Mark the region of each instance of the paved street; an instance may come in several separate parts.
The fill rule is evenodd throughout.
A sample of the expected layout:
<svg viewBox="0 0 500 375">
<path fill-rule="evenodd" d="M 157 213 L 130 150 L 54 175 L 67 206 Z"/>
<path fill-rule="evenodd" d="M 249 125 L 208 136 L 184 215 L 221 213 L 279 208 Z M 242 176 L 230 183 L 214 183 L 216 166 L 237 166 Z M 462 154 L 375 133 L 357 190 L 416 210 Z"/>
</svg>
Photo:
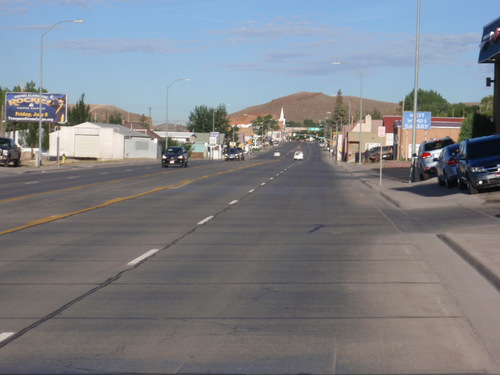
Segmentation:
<svg viewBox="0 0 500 375">
<path fill-rule="evenodd" d="M 242 162 L 191 162 L 189 168 L 164 170 L 147 164 L 9 174 L 6 181 L 22 184 L 8 199 L 0 201 L 5 215 L 0 227 L 0 346 L 0 374 L 115 373 L 333 374 L 400 373 L 499 373 L 500 354 L 500 298 L 494 284 L 451 246 L 446 237 L 465 245 L 460 236 L 482 233 L 493 238 L 498 231 L 498 206 L 485 204 L 485 197 L 446 194 L 430 181 L 410 186 L 389 175 L 380 185 L 375 172 L 366 166 L 336 165 L 313 143 L 292 143 L 281 146 L 281 159 L 264 152 Z M 297 147 L 304 151 L 305 161 L 293 161 L 291 155 Z"/>
</svg>

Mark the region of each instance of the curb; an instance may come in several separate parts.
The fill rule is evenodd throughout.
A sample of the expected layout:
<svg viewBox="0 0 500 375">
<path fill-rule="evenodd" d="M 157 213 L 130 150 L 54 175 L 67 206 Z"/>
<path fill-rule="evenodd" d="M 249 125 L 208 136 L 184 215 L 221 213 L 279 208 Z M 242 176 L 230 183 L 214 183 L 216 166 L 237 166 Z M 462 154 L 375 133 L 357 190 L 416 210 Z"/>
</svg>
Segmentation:
<svg viewBox="0 0 500 375">
<path fill-rule="evenodd" d="M 453 250 L 465 260 L 469 264 L 488 280 L 496 289 L 500 291 L 500 278 L 497 273 L 492 267 L 488 266 L 489 261 L 477 253 L 472 253 L 453 239 L 447 234 L 437 234 L 437 237 Z"/>
</svg>

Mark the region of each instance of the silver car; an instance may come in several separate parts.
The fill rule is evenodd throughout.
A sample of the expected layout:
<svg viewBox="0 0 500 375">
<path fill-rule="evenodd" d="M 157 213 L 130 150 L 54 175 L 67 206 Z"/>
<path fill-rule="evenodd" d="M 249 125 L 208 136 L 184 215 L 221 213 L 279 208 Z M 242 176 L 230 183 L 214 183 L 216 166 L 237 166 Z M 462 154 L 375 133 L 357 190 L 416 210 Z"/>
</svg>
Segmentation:
<svg viewBox="0 0 500 375">
<path fill-rule="evenodd" d="M 450 137 L 445 137 L 443 138 L 430 140 L 421 143 L 418 151 L 418 155 L 417 166 L 421 181 L 422 180 L 427 180 L 431 175 L 436 173 L 436 166 L 437 160 L 442 148 L 455 143 Z"/>
<path fill-rule="evenodd" d="M 440 153 L 436 164 L 436 168 L 437 178 L 439 186 L 445 185 L 447 188 L 451 188 L 457 184 L 457 174 L 456 167 L 458 159 L 459 142 L 454 144 L 450 145 L 443 148 Z"/>
</svg>

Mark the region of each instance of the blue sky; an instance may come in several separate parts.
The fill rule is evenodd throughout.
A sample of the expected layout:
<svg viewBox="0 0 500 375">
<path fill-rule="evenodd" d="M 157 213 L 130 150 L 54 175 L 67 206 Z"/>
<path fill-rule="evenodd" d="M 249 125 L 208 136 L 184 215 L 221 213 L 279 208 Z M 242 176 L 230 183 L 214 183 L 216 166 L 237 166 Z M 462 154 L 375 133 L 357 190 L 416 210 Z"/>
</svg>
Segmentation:
<svg viewBox="0 0 500 375">
<path fill-rule="evenodd" d="M 344 95 L 360 96 L 360 75 L 352 66 L 363 74 L 363 98 L 399 103 L 413 89 L 415 68 L 415 51 L 417 0 L 147 0 L 0 0 L 0 53 L 2 57 L 0 85 L 9 89 L 27 82 L 40 80 L 40 36 L 53 25 L 64 20 L 83 19 L 85 23 L 63 23 L 44 35 L 44 56 L 43 85 L 50 92 L 68 94 L 70 103 L 75 103 L 84 92 L 86 103 L 115 105 L 131 112 L 149 115 L 149 107 L 155 124 L 165 123 L 167 89 L 169 85 L 169 121 L 185 121 L 196 105 L 216 106 L 227 103 L 229 113 L 291 94 L 304 91 L 335 95 L 340 88 Z M 451 103 L 480 101 L 482 97 L 493 94 L 493 87 L 485 87 L 485 78 L 493 75 L 493 64 L 477 64 L 482 27 L 500 16 L 498 0 L 421 0 L 419 88 L 435 90 Z M 331 65 L 335 61 L 341 61 L 352 65 Z M 191 82 L 173 81 L 189 77 Z"/>
</svg>

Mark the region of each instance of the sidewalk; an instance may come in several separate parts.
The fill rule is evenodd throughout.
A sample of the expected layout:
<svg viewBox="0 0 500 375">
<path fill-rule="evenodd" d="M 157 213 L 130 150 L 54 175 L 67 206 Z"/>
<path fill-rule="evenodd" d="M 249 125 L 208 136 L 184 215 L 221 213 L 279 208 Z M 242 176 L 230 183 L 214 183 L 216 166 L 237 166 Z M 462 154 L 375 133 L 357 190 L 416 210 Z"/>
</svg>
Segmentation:
<svg viewBox="0 0 500 375">
<path fill-rule="evenodd" d="M 348 172 L 374 190 L 391 203 L 404 210 L 444 207 L 457 204 L 457 199 L 460 199 L 460 205 L 471 208 L 477 207 L 486 208 L 488 212 L 483 214 L 491 218 L 491 225 L 481 229 L 480 233 L 476 232 L 467 233 L 467 232 L 449 234 L 445 233 L 435 233 L 439 238 L 477 270 L 500 291 L 500 191 L 482 195 L 469 195 L 463 192 L 449 190 L 444 187 L 439 187 L 435 178 L 424 181 L 410 183 L 410 162 L 391 162 L 386 164 L 382 171 L 382 180 L 380 184 L 380 171 L 378 163 L 360 164 L 340 162 L 337 166 Z M 336 162 L 329 160 L 332 164 Z"/>
</svg>

